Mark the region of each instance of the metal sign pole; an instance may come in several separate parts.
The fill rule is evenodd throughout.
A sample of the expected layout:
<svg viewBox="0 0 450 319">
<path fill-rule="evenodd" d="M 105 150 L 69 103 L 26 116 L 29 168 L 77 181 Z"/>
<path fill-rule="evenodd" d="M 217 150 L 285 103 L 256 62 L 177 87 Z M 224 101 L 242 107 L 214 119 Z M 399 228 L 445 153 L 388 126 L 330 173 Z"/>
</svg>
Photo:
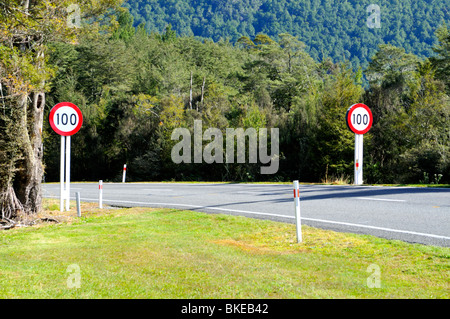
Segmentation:
<svg viewBox="0 0 450 319">
<path fill-rule="evenodd" d="M 362 185 L 363 183 L 363 135 L 361 134 L 355 134 L 355 147 L 354 164 L 355 164 L 354 171 L 354 184 L 357 185 Z"/>
<path fill-rule="evenodd" d="M 358 175 L 359 164 L 358 153 L 359 155 L 358 148 L 358 134 L 355 134 L 355 138 L 354 155 L 354 184 L 357 185 L 358 185 L 359 176 Z"/>
<path fill-rule="evenodd" d="M 362 185 L 363 183 L 363 139 L 364 135 L 360 134 L 358 138 L 359 138 L 359 149 L 358 147 L 359 153 L 359 165 L 360 163 L 359 172 L 359 185 Z"/>
<path fill-rule="evenodd" d="M 64 188 L 64 174 L 65 168 L 64 164 L 65 164 L 64 158 L 65 152 L 65 136 L 61 135 L 60 160 L 60 211 L 63 212 L 64 208 L 65 189 Z"/>
<path fill-rule="evenodd" d="M 69 211 L 70 207 L 70 155 L 71 141 L 71 137 L 67 135 L 66 140 L 66 173 L 66 211 Z"/>
</svg>

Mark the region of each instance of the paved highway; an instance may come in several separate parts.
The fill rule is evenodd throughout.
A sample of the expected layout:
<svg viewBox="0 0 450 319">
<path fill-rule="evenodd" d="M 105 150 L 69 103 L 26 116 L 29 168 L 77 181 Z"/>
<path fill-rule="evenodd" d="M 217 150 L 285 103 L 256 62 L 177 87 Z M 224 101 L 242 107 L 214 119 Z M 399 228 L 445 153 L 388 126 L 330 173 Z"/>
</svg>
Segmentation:
<svg viewBox="0 0 450 319">
<path fill-rule="evenodd" d="M 450 189 L 440 188 L 389 187 L 361 186 L 300 185 L 300 192 L 302 224 L 327 229 L 363 234 L 369 234 L 390 239 L 397 239 L 409 242 L 450 247 Z M 167 207 L 215 213 L 233 214 L 293 223 L 295 223 L 292 185 L 264 184 L 197 183 L 193 184 L 174 183 L 103 183 L 103 203 L 111 205 L 130 207 L 134 206 Z M 71 198 L 75 199 L 75 192 L 80 192 L 82 201 L 98 201 L 98 183 L 71 183 Z M 59 197 L 59 184 L 44 184 L 44 197 Z"/>
</svg>

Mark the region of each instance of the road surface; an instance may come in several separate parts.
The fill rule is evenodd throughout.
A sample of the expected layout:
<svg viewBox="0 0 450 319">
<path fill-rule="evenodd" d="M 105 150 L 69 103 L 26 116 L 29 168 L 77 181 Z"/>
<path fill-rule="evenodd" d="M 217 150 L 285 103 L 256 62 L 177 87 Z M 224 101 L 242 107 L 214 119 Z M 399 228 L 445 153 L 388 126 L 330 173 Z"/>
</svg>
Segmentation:
<svg viewBox="0 0 450 319">
<path fill-rule="evenodd" d="M 380 237 L 424 244 L 450 247 L 450 188 L 386 187 L 364 186 L 300 185 L 301 213 L 302 224 L 331 230 L 374 235 Z M 111 205 L 130 207 L 135 206 L 166 207 L 216 213 L 225 213 L 292 223 L 295 223 L 292 185 L 270 184 L 197 183 L 192 184 L 176 183 L 103 183 L 103 203 Z M 98 183 L 71 183 L 71 199 L 75 199 L 75 192 L 80 192 L 82 201 L 98 201 Z M 59 184 L 44 184 L 44 197 L 59 198 Z"/>
</svg>

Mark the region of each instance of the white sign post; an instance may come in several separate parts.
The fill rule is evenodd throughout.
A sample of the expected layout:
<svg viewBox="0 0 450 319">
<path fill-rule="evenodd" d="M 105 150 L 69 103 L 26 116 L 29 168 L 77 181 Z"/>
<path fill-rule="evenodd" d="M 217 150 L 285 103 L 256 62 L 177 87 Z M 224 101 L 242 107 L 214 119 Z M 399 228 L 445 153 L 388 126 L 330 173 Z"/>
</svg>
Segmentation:
<svg viewBox="0 0 450 319">
<path fill-rule="evenodd" d="M 355 134 L 355 142 L 354 171 L 354 184 L 358 185 L 362 185 L 363 183 L 363 135 L 361 134 Z"/>
<path fill-rule="evenodd" d="M 363 135 L 369 131 L 372 126 L 373 118 L 371 110 L 364 104 L 359 103 L 351 106 L 348 110 L 346 116 L 346 122 L 348 127 L 355 135 L 355 142 L 354 165 L 354 185 L 363 185 Z"/>
<path fill-rule="evenodd" d="M 65 195 L 66 203 L 65 210 L 69 212 L 70 206 L 70 163 L 71 137 L 69 136 L 65 136 L 66 140 L 65 147 L 66 145 L 65 156 L 65 180 L 66 186 Z M 63 165 L 61 162 L 61 166 Z"/>
<path fill-rule="evenodd" d="M 60 187 L 60 210 L 62 213 L 64 206 L 64 200 L 66 196 L 65 194 L 64 179 L 64 175 L 65 169 L 64 165 L 65 159 L 65 144 L 66 138 L 65 136 L 61 136 L 61 140 L 60 157 L 60 182 L 61 180 Z"/>
<path fill-rule="evenodd" d="M 67 211 L 70 209 L 70 159 L 71 137 L 74 134 L 78 132 L 82 125 L 83 119 L 80 109 L 75 105 L 69 102 L 61 102 L 53 107 L 50 112 L 49 121 L 52 128 L 57 134 L 61 135 L 60 174 L 60 211 L 64 211 L 64 200 L 66 200 L 65 207 Z"/>
</svg>

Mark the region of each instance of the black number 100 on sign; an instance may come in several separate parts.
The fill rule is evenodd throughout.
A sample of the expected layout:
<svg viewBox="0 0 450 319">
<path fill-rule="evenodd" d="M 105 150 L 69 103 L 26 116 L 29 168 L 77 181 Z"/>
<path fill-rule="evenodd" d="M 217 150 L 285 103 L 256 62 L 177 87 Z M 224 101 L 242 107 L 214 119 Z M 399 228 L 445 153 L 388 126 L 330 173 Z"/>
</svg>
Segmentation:
<svg viewBox="0 0 450 319">
<path fill-rule="evenodd" d="M 76 125 L 77 121 L 77 117 L 76 114 L 71 113 L 69 117 L 69 115 L 65 113 L 61 114 L 60 113 L 56 113 L 56 125 L 67 125 L 69 122 L 70 120 L 70 125 Z"/>
<path fill-rule="evenodd" d="M 353 124 L 362 125 L 360 124 L 367 125 L 369 122 L 369 116 L 366 114 L 363 115 L 359 114 L 353 114 L 352 117 L 352 122 Z"/>
<path fill-rule="evenodd" d="M 358 134 L 364 134 L 368 132 L 372 126 L 373 118 L 371 110 L 365 105 L 361 103 L 352 105 L 348 110 L 345 117 L 346 123 L 348 127 L 353 133 Z"/>
<path fill-rule="evenodd" d="M 82 125 L 83 117 L 81 111 L 77 106 L 72 103 L 68 102 L 61 102 L 54 106 L 51 110 L 49 116 L 49 121 L 52 128 L 57 134 L 64 136 L 70 136 L 78 132 Z"/>
</svg>

